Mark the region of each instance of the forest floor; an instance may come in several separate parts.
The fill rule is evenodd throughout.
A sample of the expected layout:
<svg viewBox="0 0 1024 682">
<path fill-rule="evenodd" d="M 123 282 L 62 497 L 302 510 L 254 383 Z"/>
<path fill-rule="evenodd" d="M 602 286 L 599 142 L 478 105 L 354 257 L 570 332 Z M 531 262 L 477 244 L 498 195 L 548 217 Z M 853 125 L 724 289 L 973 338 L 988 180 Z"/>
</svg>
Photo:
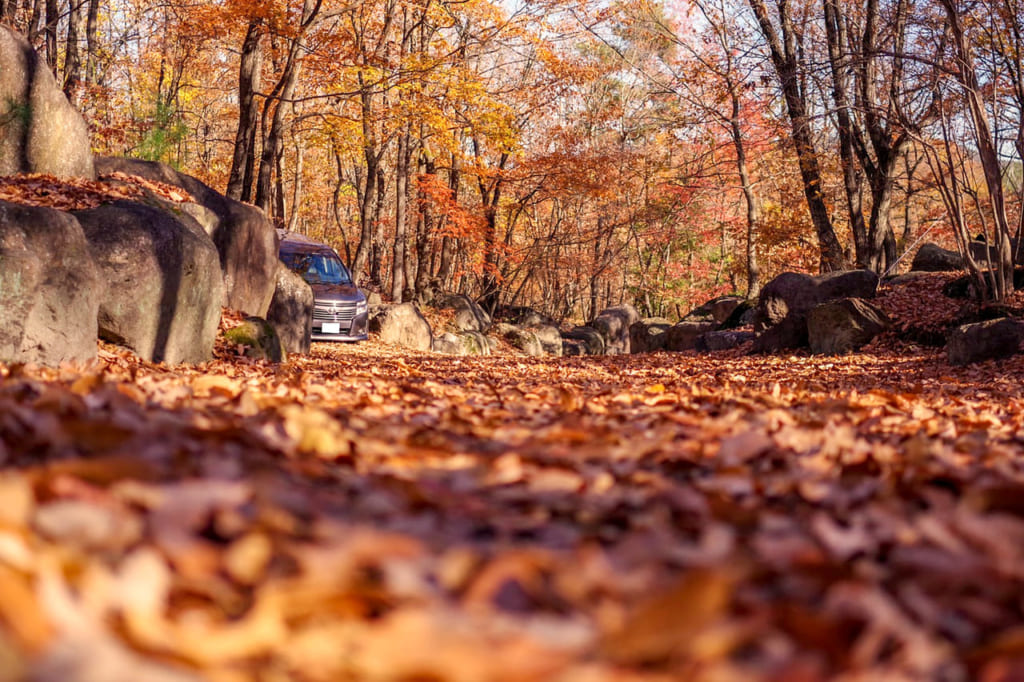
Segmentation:
<svg viewBox="0 0 1024 682">
<path fill-rule="evenodd" d="M 510 355 L 463 358 L 390 349 L 372 341 L 355 345 L 315 344 L 312 354 L 277 365 L 250 361 L 221 346 L 217 360 L 194 368 L 146 364 L 109 345 L 89 368 L 0 367 L 0 679 L 46 682 L 281 681 L 508 682 L 916 680 L 1021 680 L 1024 670 L 1024 356 L 958 369 L 940 351 L 899 340 L 911 328 L 937 328 L 962 305 L 938 298 L 943 276 L 932 276 L 881 296 L 899 331 L 847 357 L 668 354 L 536 359 Z"/>
</svg>

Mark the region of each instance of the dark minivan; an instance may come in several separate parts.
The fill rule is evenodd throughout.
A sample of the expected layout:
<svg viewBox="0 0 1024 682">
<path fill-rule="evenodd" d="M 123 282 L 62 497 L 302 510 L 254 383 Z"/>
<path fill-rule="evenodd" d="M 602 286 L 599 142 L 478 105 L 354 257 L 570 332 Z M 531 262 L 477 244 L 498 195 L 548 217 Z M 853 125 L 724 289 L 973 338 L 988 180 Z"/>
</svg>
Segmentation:
<svg viewBox="0 0 1024 682">
<path fill-rule="evenodd" d="M 367 329 L 368 319 L 366 298 L 353 281 L 350 273 L 334 249 L 327 245 L 314 241 L 303 235 L 279 230 L 279 258 L 288 268 L 301 276 L 310 286 L 314 295 L 314 305 L 312 339 L 319 341 L 359 341 L 367 339 Z"/>
</svg>

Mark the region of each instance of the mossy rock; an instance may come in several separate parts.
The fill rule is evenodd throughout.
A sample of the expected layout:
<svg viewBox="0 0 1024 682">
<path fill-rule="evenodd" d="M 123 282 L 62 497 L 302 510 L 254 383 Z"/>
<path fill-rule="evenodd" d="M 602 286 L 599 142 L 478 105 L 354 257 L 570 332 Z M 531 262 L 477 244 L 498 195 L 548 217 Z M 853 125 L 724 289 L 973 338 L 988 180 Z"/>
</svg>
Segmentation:
<svg viewBox="0 0 1024 682">
<path fill-rule="evenodd" d="M 259 317 L 247 317 L 240 325 L 224 332 L 224 336 L 228 341 L 245 347 L 245 356 L 253 359 L 266 360 L 276 363 L 283 362 L 288 358 L 280 339 L 272 324 Z"/>
</svg>

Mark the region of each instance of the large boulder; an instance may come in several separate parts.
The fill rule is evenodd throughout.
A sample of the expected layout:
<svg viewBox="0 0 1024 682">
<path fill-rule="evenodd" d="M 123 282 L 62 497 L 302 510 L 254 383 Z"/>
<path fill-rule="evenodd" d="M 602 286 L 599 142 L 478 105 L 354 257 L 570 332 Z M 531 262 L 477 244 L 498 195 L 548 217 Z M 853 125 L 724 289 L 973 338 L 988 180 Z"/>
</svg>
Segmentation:
<svg viewBox="0 0 1024 682">
<path fill-rule="evenodd" d="M 505 323 L 499 323 L 493 327 L 493 332 L 515 348 L 532 357 L 540 357 L 546 355 L 545 351 L 538 336 L 532 331 L 518 326 Z"/>
<path fill-rule="evenodd" d="M 279 263 L 274 294 L 267 312 L 267 321 L 274 326 L 286 352 L 292 354 L 305 354 L 309 352 L 312 332 L 314 301 L 314 295 L 310 286 L 303 278 L 283 265 Z"/>
<path fill-rule="evenodd" d="M 740 305 L 744 302 L 743 297 L 728 295 L 714 298 L 689 312 L 683 319 L 686 320 L 695 320 L 710 319 L 720 325 L 725 322 L 736 309 Z"/>
<path fill-rule="evenodd" d="M 879 279 L 876 273 L 866 270 L 853 270 L 826 274 L 815 277 L 793 272 L 783 273 L 765 285 L 760 294 L 754 317 L 754 330 L 758 335 L 754 344 L 753 352 L 775 352 L 786 349 L 808 346 L 807 325 L 807 316 L 810 310 L 820 303 L 843 298 L 874 298 L 878 287 Z"/>
<path fill-rule="evenodd" d="M 549 324 L 542 324 L 540 325 L 529 325 L 525 327 L 534 334 L 540 343 L 545 354 L 556 357 L 560 357 L 564 354 L 563 341 L 560 329 L 556 326 Z"/>
<path fill-rule="evenodd" d="M 434 338 L 432 342 L 432 351 L 440 353 L 463 356 L 472 355 L 491 355 L 491 342 L 489 338 L 480 332 L 473 331 L 455 332 L 446 332 L 439 336 Z"/>
<path fill-rule="evenodd" d="M 933 243 L 924 243 L 915 255 L 911 265 L 911 271 L 930 272 L 953 271 L 962 270 L 964 266 L 962 257 L 958 252 L 945 249 Z"/>
<path fill-rule="evenodd" d="M 101 338 L 127 347 L 146 360 L 175 364 L 185 362 L 197 363 L 211 359 L 224 301 L 224 287 L 217 251 L 201 227 L 187 215 L 175 215 L 155 207 L 130 201 L 119 202 L 76 213 L 106 288 L 99 307 L 99 334 Z"/>
<path fill-rule="evenodd" d="M 473 331 L 487 334 L 492 324 L 491 318 L 481 306 L 467 296 L 460 294 L 447 293 L 436 295 L 431 302 L 431 307 L 441 310 L 451 310 L 454 314 L 451 324 L 453 332 Z"/>
<path fill-rule="evenodd" d="M 564 355 L 603 355 L 606 351 L 606 344 L 604 336 L 596 329 L 586 326 L 578 326 L 567 332 L 562 333 L 564 351 Z"/>
<path fill-rule="evenodd" d="M 23 37 L 0 24 L 0 176 L 21 173 L 47 173 L 63 177 L 69 176 L 95 178 L 95 171 L 87 126 L 81 116 L 67 100 L 46 64 Z"/>
<path fill-rule="evenodd" d="M 602 336 L 605 346 L 604 352 L 609 355 L 624 354 L 630 354 L 630 327 L 640 320 L 639 312 L 632 305 L 622 304 L 604 310 L 592 321 L 587 326 L 595 330 Z"/>
<path fill-rule="evenodd" d="M 713 352 L 733 349 L 753 340 L 754 336 L 753 332 L 730 330 L 718 330 L 702 334 L 697 340 L 695 350 L 702 352 Z"/>
<path fill-rule="evenodd" d="M 495 317 L 516 325 L 529 328 L 552 326 L 557 327 L 557 321 L 547 315 L 529 307 L 523 306 L 506 306 L 500 308 Z"/>
<path fill-rule="evenodd" d="M 688 321 L 684 320 L 668 329 L 665 333 L 664 350 L 678 352 L 696 349 L 700 337 L 705 334 L 717 330 L 718 324 L 712 320 Z"/>
<path fill-rule="evenodd" d="M 378 335 L 381 341 L 387 344 L 427 351 L 432 349 L 433 339 L 430 325 L 417 308 L 411 303 L 403 303 L 378 306 L 370 310 L 369 330 Z"/>
<path fill-rule="evenodd" d="M 876 336 L 891 327 L 891 321 L 882 310 L 864 299 L 850 298 L 820 304 L 811 310 L 807 320 L 809 343 L 811 350 L 816 354 L 839 355 L 848 353 L 870 343 Z"/>
<path fill-rule="evenodd" d="M 667 330 L 673 326 L 669 320 L 660 318 L 645 318 L 630 326 L 630 337 L 631 353 L 646 353 L 664 350 L 666 338 L 665 334 Z"/>
<path fill-rule="evenodd" d="M 119 172 L 175 186 L 187 191 L 203 210 L 184 204 L 182 210 L 197 219 L 211 237 L 218 252 L 226 290 L 226 306 L 256 316 L 265 317 L 275 289 L 278 260 L 278 246 L 276 233 L 272 224 L 260 209 L 225 197 L 194 177 L 178 172 L 165 164 L 126 158 L 97 157 L 96 170 L 103 175 Z"/>
<path fill-rule="evenodd" d="M 89 360 L 96 355 L 97 317 L 103 286 L 81 227 L 71 215 L 51 209 L 28 207 L 0 201 L 0 362 L 30 362 L 48 365 Z"/>
<path fill-rule="evenodd" d="M 757 299 L 748 299 L 739 303 L 725 320 L 719 326 L 719 330 L 729 330 L 753 324 L 756 316 Z"/>
<path fill-rule="evenodd" d="M 243 347 L 245 356 L 257 360 L 264 360 L 276 363 L 284 362 L 287 358 L 287 353 L 274 325 L 264 319 L 248 315 L 239 325 L 225 331 L 224 336 L 230 342 Z"/>
<path fill-rule="evenodd" d="M 1024 341 L 1024 322 L 1010 318 L 998 319 L 960 326 L 950 333 L 946 348 L 948 360 L 952 365 L 964 365 L 982 361 L 1010 356 L 1021 352 Z"/>
</svg>

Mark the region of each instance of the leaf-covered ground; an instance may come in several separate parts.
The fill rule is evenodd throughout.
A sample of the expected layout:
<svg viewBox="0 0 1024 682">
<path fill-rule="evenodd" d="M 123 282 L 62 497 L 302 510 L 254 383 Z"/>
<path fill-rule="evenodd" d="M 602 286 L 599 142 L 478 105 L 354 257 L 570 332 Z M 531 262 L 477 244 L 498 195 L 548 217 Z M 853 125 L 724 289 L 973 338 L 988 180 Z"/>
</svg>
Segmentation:
<svg viewBox="0 0 1024 682">
<path fill-rule="evenodd" d="M 1018 680 L 1024 672 L 1024 358 L 953 369 L 937 349 L 919 348 L 889 337 L 862 354 L 841 358 L 685 354 L 536 360 L 510 355 L 469 359 L 401 351 L 376 344 L 315 345 L 312 355 L 278 366 L 248 361 L 222 347 L 219 360 L 193 369 L 140 364 L 109 345 L 93 367 L 57 370 L 0 366 L 0 679 L 85 682 L 217 680 L 403 682 L 749 680 Z M 915 309 L 939 310 L 935 279 L 883 297 L 903 330 Z"/>
</svg>

